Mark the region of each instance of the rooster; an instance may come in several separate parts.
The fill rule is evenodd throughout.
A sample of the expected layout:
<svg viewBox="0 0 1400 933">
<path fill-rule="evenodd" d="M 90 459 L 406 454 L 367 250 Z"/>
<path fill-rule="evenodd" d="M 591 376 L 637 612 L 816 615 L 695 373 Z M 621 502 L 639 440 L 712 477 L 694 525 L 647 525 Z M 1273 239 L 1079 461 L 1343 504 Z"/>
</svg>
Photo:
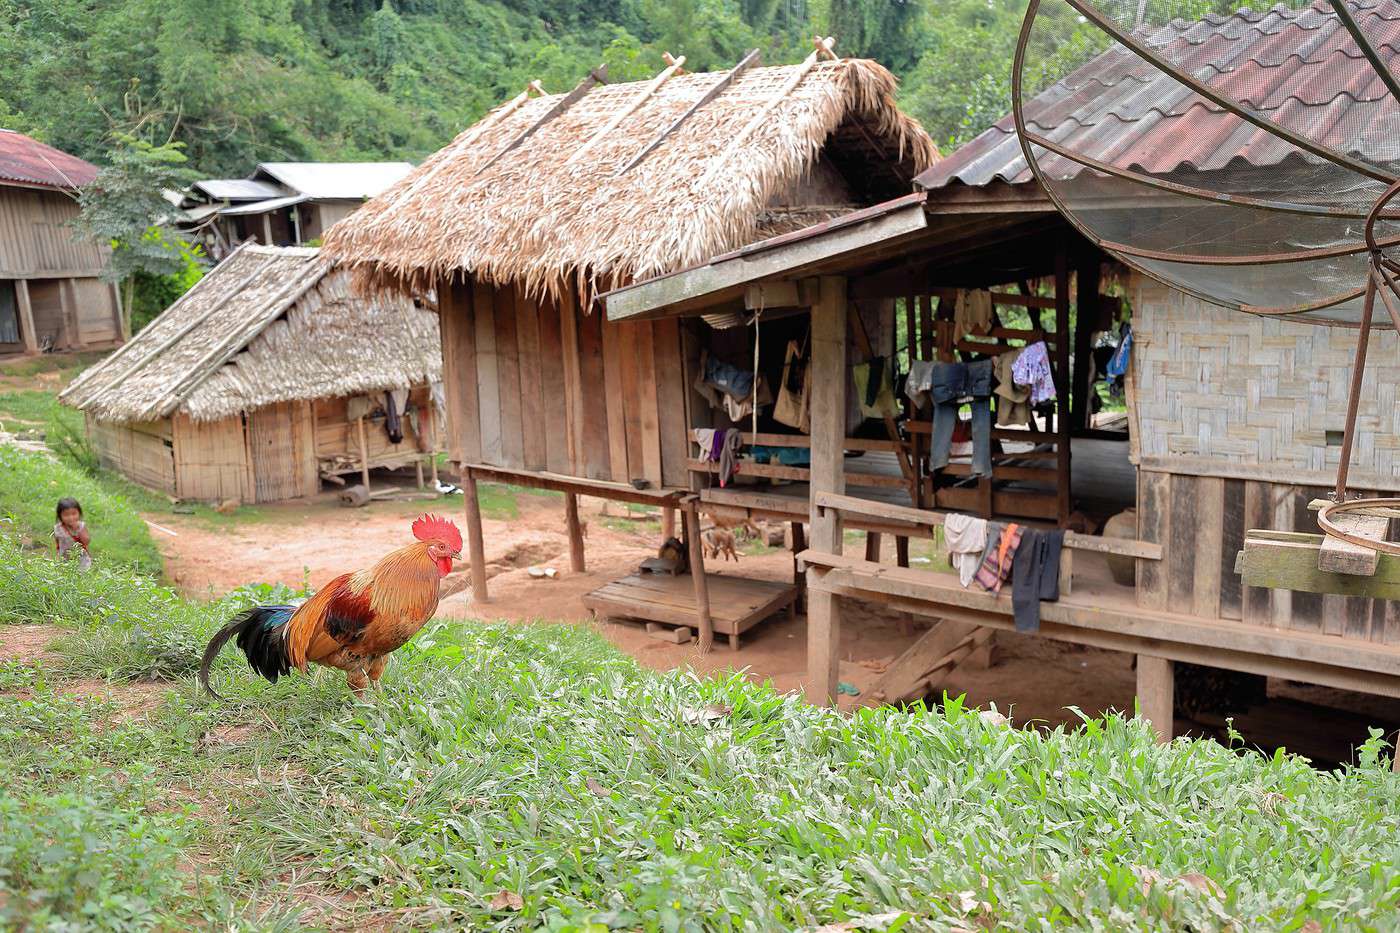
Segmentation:
<svg viewBox="0 0 1400 933">
<path fill-rule="evenodd" d="M 213 696 L 220 696 L 209 685 L 209 668 L 224 644 L 235 636 L 252 669 L 271 682 L 295 668 L 305 674 L 308 662 L 345 670 L 350 689 L 357 694 L 380 678 L 389 655 L 413 637 L 432 616 L 439 602 L 440 580 L 449 574 L 462 549 L 461 533 L 451 521 L 426 514 L 412 523 L 412 534 L 418 541 L 387 554 L 371 568 L 338 576 L 300 606 L 257 606 L 239 614 L 211 638 L 202 659 L 198 682 Z"/>
</svg>

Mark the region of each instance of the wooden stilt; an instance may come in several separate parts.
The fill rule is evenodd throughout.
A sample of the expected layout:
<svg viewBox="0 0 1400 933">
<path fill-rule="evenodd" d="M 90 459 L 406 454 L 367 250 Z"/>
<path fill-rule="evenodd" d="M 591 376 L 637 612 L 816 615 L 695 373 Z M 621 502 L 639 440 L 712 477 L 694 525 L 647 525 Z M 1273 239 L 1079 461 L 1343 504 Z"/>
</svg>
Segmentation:
<svg viewBox="0 0 1400 933">
<path fill-rule="evenodd" d="M 843 468 L 845 438 L 847 311 L 846 280 L 839 277 L 822 277 L 819 283 L 818 301 L 811 314 L 811 363 L 814 373 L 811 412 L 811 459 L 810 494 L 822 492 L 844 493 L 845 479 Z M 834 706 L 838 699 L 841 608 L 839 596 L 820 590 L 815 568 L 808 570 L 808 662 L 805 691 L 809 703 Z M 838 510 L 817 508 L 813 503 L 810 516 L 813 549 L 840 555 L 842 548 L 842 524 Z"/>
<path fill-rule="evenodd" d="M 584 542 L 578 507 L 578 496 L 573 493 L 565 493 L 565 508 L 567 528 L 569 543 L 571 572 L 582 573 L 586 571 Z"/>
<path fill-rule="evenodd" d="M 1172 660 L 1141 654 L 1137 654 L 1137 695 L 1139 715 L 1150 722 L 1156 730 L 1159 743 L 1171 742 L 1173 731 L 1174 688 L 1173 664 Z"/>
<path fill-rule="evenodd" d="M 882 546 L 882 538 L 879 532 L 868 531 L 866 534 L 865 545 L 865 560 L 872 562 L 879 563 Z"/>
<path fill-rule="evenodd" d="M 675 523 L 675 509 L 667 507 L 662 509 L 661 536 L 663 542 L 675 537 L 676 524 Z"/>
<path fill-rule="evenodd" d="M 368 456 L 366 434 L 363 415 L 357 421 L 357 431 L 362 483 L 367 496 L 370 491 Z"/>
<path fill-rule="evenodd" d="M 480 603 L 489 602 L 482 522 L 478 496 L 477 481 L 468 468 L 463 467 L 461 481 L 464 499 L 464 506 L 468 535 L 468 546 L 474 601 Z"/>
<path fill-rule="evenodd" d="M 793 605 L 794 614 L 803 610 L 806 599 L 806 583 L 797 555 L 806 549 L 804 527 L 801 522 L 791 522 L 791 529 L 793 570 L 793 582 L 797 590 Z"/>
<path fill-rule="evenodd" d="M 26 353 L 36 353 L 40 351 L 32 310 L 28 281 L 24 279 L 17 279 L 14 284 L 19 312 L 21 336 Z"/>
<path fill-rule="evenodd" d="M 898 536 L 895 538 L 896 550 L 896 562 L 897 566 L 905 568 L 909 567 L 909 540 L 908 536 Z"/>
<path fill-rule="evenodd" d="M 698 512 L 692 503 L 684 511 L 690 570 L 694 586 L 697 615 L 699 651 L 706 654 L 712 646 L 714 636 L 700 534 Z"/>
<path fill-rule="evenodd" d="M 423 460 L 420 458 L 415 460 L 417 488 L 421 490 L 425 488 L 425 481 L 423 465 Z"/>
</svg>

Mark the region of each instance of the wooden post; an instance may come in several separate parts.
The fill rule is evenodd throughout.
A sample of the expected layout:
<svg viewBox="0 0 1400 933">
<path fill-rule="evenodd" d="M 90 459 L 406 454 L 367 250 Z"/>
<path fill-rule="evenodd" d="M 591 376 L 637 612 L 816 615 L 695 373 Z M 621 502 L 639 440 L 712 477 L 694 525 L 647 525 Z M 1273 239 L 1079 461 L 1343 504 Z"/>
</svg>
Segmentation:
<svg viewBox="0 0 1400 933">
<path fill-rule="evenodd" d="M 1099 290 L 1100 284 L 1100 263 L 1096 254 L 1083 257 L 1078 265 L 1076 277 L 1076 325 L 1074 329 L 1074 348 L 1071 417 L 1072 427 L 1076 429 L 1089 428 L 1092 416 L 1090 369 L 1092 365 L 1092 338 L 1100 312 Z"/>
<path fill-rule="evenodd" d="M 423 463 L 423 458 L 415 458 L 417 488 L 421 490 L 425 488 Z"/>
<path fill-rule="evenodd" d="M 586 569 L 583 532 L 579 514 L 577 493 L 565 493 L 565 511 L 569 546 L 571 571 L 575 573 L 584 573 Z"/>
<path fill-rule="evenodd" d="M 1055 260 L 1055 285 L 1056 339 L 1052 370 L 1057 396 L 1054 411 L 1054 430 L 1056 434 L 1057 476 L 1057 522 L 1060 527 L 1066 526 L 1072 509 L 1071 487 L 1071 420 L 1069 406 L 1071 391 L 1069 373 L 1070 350 L 1068 257 L 1063 245 L 1057 252 Z"/>
<path fill-rule="evenodd" d="M 40 353 L 27 279 L 19 279 L 14 282 L 20 320 L 20 325 L 22 337 L 26 353 Z"/>
<path fill-rule="evenodd" d="M 1160 743 L 1170 742 L 1173 735 L 1174 685 L 1173 661 L 1138 653 L 1137 658 L 1137 697 L 1140 716 L 1150 722 L 1156 731 Z"/>
<path fill-rule="evenodd" d="M 698 512 L 693 502 L 685 508 L 684 514 L 690 571 L 692 578 L 697 611 L 697 622 L 699 637 L 698 646 L 701 653 L 708 653 L 712 646 L 714 635 L 700 533 Z"/>
<path fill-rule="evenodd" d="M 59 283 L 59 295 L 65 344 L 68 349 L 76 350 L 81 348 L 83 344 L 76 302 L 76 297 L 72 279 L 61 279 Z"/>
<path fill-rule="evenodd" d="M 793 574 L 793 581 L 797 591 L 794 600 L 795 611 L 802 611 L 805 600 L 806 592 L 805 579 L 801 571 L 798 556 L 806 547 L 804 529 L 802 522 L 791 522 L 791 529 Z"/>
<path fill-rule="evenodd" d="M 663 543 L 667 540 L 675 537 L 675 523 L 676 513 L 674 508 L 668 507 L 664 507 L 662 511 L 661 532 L 661 536 Z"/>
<path fill-rule="evenodd" d="M 896 565 L 903 568 L 909 568 L 909 542 L 910 540 L 908 536 L 896 536 L 895 540 L 896 546 Z"/>
<path fill-rule="evenodd" d="M 468 534 L 468 546 L 474 602 L 481 603 L 489 602 L 482 522 L 478 494 L 477 482 L 468 467 L 463 466 L 461 472 L 461 485 L 464 497 L 464 508 Z"/>
<path fill-rule="evenodd" d="M 264 239 L 264 245 L 269 246 L 273 246 L 270 218 L 270 213 L 262 213 L 262 224 Z"/>
<path fill-rule="evenodd" d="M 880 532 L 867 531 L 865 541 L 865 561 L 878 563 L 880 561 L 882 545 L 882 537 Z"/>
<path fill-rule="evenodd" d="M 848 377 L 846 369 L 847 317 L 848 308 L 845 278 L 821 277 L 817 303 L 811 312 L 812 382 L 810 493 L 845 493 L 844 458 L 846 398 Z M 805 696 L 812 704 L 834 706 L 838 697 L 841 608 L 838 596 L 821 591 L 815 568 L 808 568 L 808 661 Z M 839 513 L 811 506 L 812 549 L 840 555 L 842 548 L 842 529 Z"/>
<path fill-rule="evenodd" d="M 116 282 L 110 284 L 110 292 L 112 297 L 113 319 L 118 337 L 118 342 L 124 342 L 130 339 L 120 291 Z"/>
<path fill-rule="evenodd" d="M 357 419 L 357 431 L 362 483 L 367 496 L 370 492 L 369 469 L 366 434 L 363 415 Z"/>
</svg>

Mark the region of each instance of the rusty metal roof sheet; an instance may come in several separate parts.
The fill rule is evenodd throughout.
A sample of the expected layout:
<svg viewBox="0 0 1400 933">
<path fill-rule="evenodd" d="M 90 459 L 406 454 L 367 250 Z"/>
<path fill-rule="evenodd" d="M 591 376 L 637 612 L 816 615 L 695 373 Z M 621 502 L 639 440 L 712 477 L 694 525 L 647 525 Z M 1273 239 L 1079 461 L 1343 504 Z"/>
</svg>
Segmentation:
<svg viewBox="0 0 1400 933">
<path fill-rule="evenodd" d="M 79 158 L 47 145 L 15 131 L 0 129 L 0 184 L 17 184 L 73 191 L 92 182 L 97 174 L 97 167 Z"/>
<path fill-rule="evenodd" d="M 1280 5 L 1264 11 L 1244 10 L 1191 22 L 1179 21 L 1154 29 L 1145 41 L 1188 74 L 1209 73 L 1211 87 L 1313 140 L 1374 163 L 1400 162 L 1400 115 L 1387 90 L 1325 0 L 1320 1 L 1298 11 Z M 1243 166 L 1264 167 L 1299 158 L 1299 150 L 1270 133 L 1246 124 L 1117 44 L 1030 100 L 1024 108 L 1030 129 L 1079 152 L 1114 152 L 1113 164 L 1156 175 L 1183 170 L 1209 171 Z M 1009 115 L 919 176 L 918 183 L 929 190 L 957 183 L 978 187 L 995 181 L 1022 183 L 1032 181 Z M 1400 0 L 1350 0 L 1348 6 L 1393 72 L 1400 66 Z M 1083 170 L 1062 161 L 1056 167 L 1069 174 Z"/>
</svg>

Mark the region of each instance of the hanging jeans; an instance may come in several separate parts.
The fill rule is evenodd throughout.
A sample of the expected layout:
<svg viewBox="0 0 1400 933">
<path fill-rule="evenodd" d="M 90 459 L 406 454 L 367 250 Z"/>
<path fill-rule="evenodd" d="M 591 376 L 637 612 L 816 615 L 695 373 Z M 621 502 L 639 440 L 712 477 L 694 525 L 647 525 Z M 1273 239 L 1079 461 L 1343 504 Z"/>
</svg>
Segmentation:
<svg viewBox="0 0 1400 933">
<path fill-rule="evenodd" d="M 993 360 L 983 360 L 969 363 L 940 363 L 935 366 L 932 379 L 931 395 L 934 406 L 930 466 L 931 471 L 942 469 L 949 463 L 953 431 L 958 420 L 959 398 L 972 397 L 973 475 L 990 475 L 992 471 L 991 456 L 991 408 Z"/>
</svg>

